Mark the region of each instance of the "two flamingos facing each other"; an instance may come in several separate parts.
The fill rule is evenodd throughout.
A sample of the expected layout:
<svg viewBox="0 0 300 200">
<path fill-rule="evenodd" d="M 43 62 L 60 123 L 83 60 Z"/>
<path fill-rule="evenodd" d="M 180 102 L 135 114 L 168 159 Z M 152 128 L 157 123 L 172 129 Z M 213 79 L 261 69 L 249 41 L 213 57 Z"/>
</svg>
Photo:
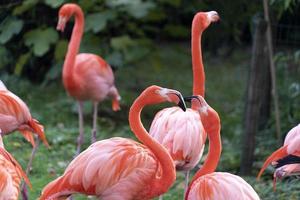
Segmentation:
<svg viewBox="0 0 300 200">
<path fill-rule="evenodd" d="M 30 182 L 26 174 L 22 169 L 19 163 L 14 159 L 10 153 L 5 150 L 2 139 L 2 137 L 0 134 L 0 199 L 3 200 L 18 200 L 19 193 L 21 180 L 22 180 L 22 177 L 28 186 L 32 187 Z M 2 132 L 0 129 L 0 133 Z"/>
<path fill-rule="evenodd" d="M 156 197 L 168 191 L 176 179 L 176 172 L 173 160 L 165 148 L 150 136 L 141 123 L 140 115 L 142 110 L 145 106 L 167 102 L 172 102 L 177 104 L 181 109 L 186 110 L 185 104 L 181 95 L 178 91 L 156 86 L 150 86 L 144 90 L 138 98 L 134 102 L 129 111 L 129 124 L 132 131 L 142 144 L 127 138 L 116 137 L 96 142 L 76 157 L 69 165 L 62 176 L 51 182 L 43 189 L 40 200 L 48 200 L 52 199 L 65 198 L 75 193 L 80 193 L 88 195 L 94 195 L 103 200 L 128 200 L 137 199 L 144 200 Z"/>
<path fill-rule="evenodd" d="M 236 199 L 247 200 L 259 200 L 260 198 L 251 186 L 245 181 L 240 177 L 229 173 L 223 172 L 214 172 L 218 164 L 220 157 L 222 148 L 220 132 L 221 128 L 220 119 L 218 113 L 208 105 L 202 96 L 194 96 L 190 97 L 186 97 L 185 100 L 191 100 L 193 104 L 195 109 L 199 112 L 204 128 L 208 135 L 209 141 L 209 152 L 207 157 L 203 165 L 197 172 L 194 176 L 189 186 L 185 195 L 185 200 L 232 200 Z"/>
<path fill-rule="evenodd" d="M 287 176 L 298 175 L 300 172 L 300 124 L 298 124 L 298 125 L 289 131 L 285 138 L 283 146 L 274 152 L 267 158 L 260 171 L 258 175 L 258 179 L 260 178 L 264 171 L 268 166 L 268 165 L 272 164 L 276 169 L 273 176 L 274 180 L 273 184 L 275 190 L 276 186 L 276 182 L 277 178 L 281 179 Z"/>
<path fill-rule="evenodd" d="M 207 135 L 204 130 L 198 111 L 195 110 L 195 107 L 192 103 L 192 108 L 184 112 L 176 107 L 166 108 L 157 113 L 151 125 L 149 134 L 165 147 L 167 148 L 174 161 L 177 170 L 181 170 L 185 172 L 185 192 L 187 188 L 189 177 L 189 171 L 195 167 L 199 162 L 202 156 Z M 192 23 L 192 53 L 193 75 L 193 95 L 199 95 L 204 96 L 205 86 L 205 74 L 202 59 L 201 40 L 202 34 L 207 27 L 213 22 L 219 21 L 219 17 L 218 13 L 214 11 L 208 12 L 198 12 L 195 16 Z"/>
<path fill-rule="evenodd" d="M 84 136 L 83 113 L 83 102 L 88 100 L 93 102 L 93 126 L 91 139 L 92 143 L 96 141 L 97 123 L 97 119 L 98 103 L 102 101 L 106 98 L 112 98 L 112 108 L 115 112 L 120 109 L 119 102 L 121 98 L 117 89 L 114 84 L 114 75 L 109 64 L 99 56 L 87 53 L 82 53 L 78 54 L 79 49 L 84 27 L 84 18 L 82 10 L 78 5 L 69 3 L 71 4 L 64 4 L 59 11 L 59 20 L 57 26 L 57 30 L 64 31 L 66 23 L 74 15 L 75 19 L 75 23 L 65 59 L 63 67 L 63 84 L 68 94 L 78 101 L 79 125 L 79 136 L 77 140 L 77 150 L 76 154 L 80 154 L 81 145 L 83 144 Z"/>
</svg>

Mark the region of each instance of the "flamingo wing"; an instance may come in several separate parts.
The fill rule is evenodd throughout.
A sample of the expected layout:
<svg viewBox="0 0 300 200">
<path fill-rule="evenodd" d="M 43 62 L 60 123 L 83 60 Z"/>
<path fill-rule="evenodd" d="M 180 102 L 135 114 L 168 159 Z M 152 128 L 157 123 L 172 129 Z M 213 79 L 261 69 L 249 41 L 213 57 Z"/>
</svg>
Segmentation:
<svg viewBox="0 0 300 200">
<path fill-rule="evenodd" d="M 53 198 L 63 195 L 67 196 L 73 193 L 80 193 L 99 196 L 103 199 L 132 199 L 136 196 L 143 195 L 143 192 L 152 178 L 155 178 L 159 166 L 156 159 L 152 153 L 142 145 L 132 140 L 120 138 L 111 138 L 111 139 L 99 141 L 93 144 L 73 160 L 67 168 L 62 176 L 47 185 L 43 190 L 41 199 Z"/>
<path fill-rule="evenodd" d="M 30 142 L 34 147 L 34 140 L 32 134 L 35 133 L 40 137 L 46 146 L 49 146 L 45 135 L 43 126 L 36 120 L 32 118 L 29 109 L 25 103 L 17 96 L 7 90 L 2 90 L 0 93 L 0 127 L 3 134 L 8 134 L 16 130 L 18 130 L 22 133 L 26 140 Z"/>
<path fill-rule="evenodd" d="M 75 74 L 77 79 L 80 83 L 80 87 L 70 95 L 77 97 L 75 98 L 82 100 L 86 100 L 91 99 L 98 102 L 104 100 L 110 92 L 112 87 L 114 87 L 114 76 L 111 67 L 100 57 L 96 55 L 92 54 L 85 53 L 81 53 L 76 56 L 75 70 Z"/>
<path fill-rule="evenodd" d="M 205 175 L 197 179 L 192 186 L 188 197 L 186 198 L 189 200 L 225 200 L 232 199 L 255 200 L 259 200 L 260 198 L 251 186 L 244 180 L 240 177 L 229 173 L 221 172 L 215 172 L 210 174 Z"/>
<path fill-rule="evenodd" d="M 191 109 L 187 109 L 185 113 L 177 107 L 173 107 L 164 109 L 157 113 L 151 125 L 149 132 L 151 136 L 168 149 L 178 169 L 190 169 L 196 166 L 200 159 L 202 155 L 205 144 L 206 136 L 206 132 L 205 132 L 198 113 Z"/>
</svg>

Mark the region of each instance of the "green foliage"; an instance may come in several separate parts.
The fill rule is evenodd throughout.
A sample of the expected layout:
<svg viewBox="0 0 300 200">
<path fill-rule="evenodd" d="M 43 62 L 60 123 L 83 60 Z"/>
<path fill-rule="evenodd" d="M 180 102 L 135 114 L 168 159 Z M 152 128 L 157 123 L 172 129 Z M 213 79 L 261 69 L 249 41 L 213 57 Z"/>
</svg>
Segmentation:
<svg viewBox="0 0 300 200">
<path fill-rule="evenodd" d="M 10 17 L 9 17 L 3 21 L 0 28 L 0 44 L 4 44 L 10 40 L 13 36 L 13 35 L 18 34 L 21 30 L 23 26 L 23 21 L 21 20 Z"/>
<path fill-rule="evenodd" d="M 89 14 L 86 16 L 85 31 L 85 32 L 92 31 L 94 32 L 92 33 L 97 33 L 103 30 L 107 25 L 108 21 L 112 20 L 116 18 L 116 13 L 115 13 L 111 11 L 106 11 L 99 13 Z"/>
<path fill-rule="evenodd" d="M 35 29 L 28 32 L 24 35 L 25 41 L 25 45 L 28 47 L 32 47 L 34 55 L 38 56 L 38 57 L 42 56 L 46 53 L 47 53 L 50 48 L 50 45 L 54 43 L 58 40 L 58 33 L 52 28 L 49 28 L 45 29 Z"/>
<path fill-rule="evenodd" d="M 229 4 L 220 0 L 214 1 L 182 0 L 164 0 L 160 1 L 148 0 L 103 0 L 97 1 L 83 0 L 71 1 L 79 4 L 84 11 L 85 19 L 85 29 L 80 50 L 80 52 L 89 52 L 98 54 L 108 61 L 116 67 L 122 66 L 127 67 L 148 55 L 151 52 L 153 44 L 162 40 L 177 40 L 179 39 L 190 40 L 190 28 L 193 15 L 200 10 L 218 10 L 222 19 L 226 19 L 220 25 L 212 27 L 205 36 L 206 37 L 204 45 L 209 44 L 208 48 L 212 49 L 216 49 L 229 41 L 232 45 L 232 37 L 235 42 L 240 42 L 240 38 L 244 34 L 243 27 L 248 26 L 249 20 L 256 9 L 261 7 L 254 3 L 244 0 Z M 65 0 L 23 0 L 6 8 L 4 13 L 6 17 L 1 24 L 0 39 L 0 43 L 3 47 L 0 51 L 0 56 L 11 55 L 14 57 L 0 61 L 0 67 L 7 71 L 25 76 L 29 76 L 33 81 L 41 81 L 46 77 L 53 77 L 54 73 L 49 71 L 52 67 L 62 64 L 66 51 L 66 41 L 69 42 L 72 28 L 74 27 L 73 18 L 67 25 L 65 33 L 59 35 L 54 29 L 57 22 L 57 16 L 59 8 L 65 3 L 70 2 Z M 236 17 L 236 13 L 231 10 L 240 10 L 241 7 L 247 8 Z M 47 76 L 48 71 L 53 75 Z M 221 29 L 223 34 L 219 34 Z M 35 70 L 35 74 L 30 73 Z M 24 57 L 25 54 L 30 56 Z"/>
</svg>

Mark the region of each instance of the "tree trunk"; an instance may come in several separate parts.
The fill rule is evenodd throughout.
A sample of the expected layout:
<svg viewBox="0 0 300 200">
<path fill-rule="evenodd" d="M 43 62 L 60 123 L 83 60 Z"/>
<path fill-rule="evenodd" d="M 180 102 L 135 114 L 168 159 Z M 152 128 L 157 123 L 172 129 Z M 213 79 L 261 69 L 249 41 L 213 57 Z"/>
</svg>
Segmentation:
<svg viewBox="0 0 300 200">
<path fill-rule="evenodd" d="M 270 74 L 268 58 L 268 49 L 266 43 L 266 35 L 267 25 L 265 21 L 259 18 L 254 21 L 256 29 L 254 35 L 252 51 L 252 56 L 250 69 L 248 83 L 245 111 L 244 118 L 244 126 L 245 130 L 242 141 L 243 141 L 241 163 L 241 174 L 246 175 L 250 175 L 254 158 L 255 142 L 255 137 L 258 131 L 262 121 L 267 121 L 268 113 L 264 113 L 270 111 L 269 107 L 270 105 Z"/>
</svg>

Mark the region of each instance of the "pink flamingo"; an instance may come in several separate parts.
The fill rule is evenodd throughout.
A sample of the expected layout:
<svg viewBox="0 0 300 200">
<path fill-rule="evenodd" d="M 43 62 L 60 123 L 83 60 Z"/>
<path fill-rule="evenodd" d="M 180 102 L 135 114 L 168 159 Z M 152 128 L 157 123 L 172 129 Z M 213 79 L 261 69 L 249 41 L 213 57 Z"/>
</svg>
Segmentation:
<svg viewBox="0 0 300 200">
<path fill-rule="evenodd" d="M 82 114 L 83 105 L 83 101 L 92 100 L 94 108 L 93 115 L 92 143 L 96 141 L 97 123 L 97 111 L 98 103 L 108 97 L 112 98 L 112 108 L 115 112 L 120 109 L 119 102 L 121 98 L 114 84 L 114 76 L 110 65 L 104 61 L 101 57 L 93 54 L 83 53 L 78 54 L 79 49 L 84 27 L 84 17 L 81 8 L 75 4 L 64 4 L 59 11 L 59 20 L 57 26 L 57 30 L 63 31 L 68 20 L 74 15 L 75 17 L 75 23 L 65 60 L 63 68 L 63 84 L 69 95 L 76 99 L 78 102 L 79 124 L 79 136 L 77 140 L 78 143 L 77 148 L 77 155 L 79 152 L 84 139 L 83 112 Z"/>
<path fill-rule="evenodd" d="M 206 136 L 207 136 L 203 128 L 198 112 L 194 109 L 194 105 L 192 103 L 192 109 L 187 109 L 187 113 L 182 111 L 176 107 L 166 108 L 158 112 L 155 116 L 150 128 L 150 135 L 165 147 L 167 148 L 174 161 L 177 170 L 183 170 L 185 174 L 185 192 L 187 188 L 189 177 L 189 171 L 195 167 L 199 162 L 202 156 L 205 144 Z M 193 19 L 192 28 L 192 52 L 193 74 L 193 95 L 199 95 L 204 96 L 205 86 L 204 84 L 205 80 L 205 74 L 202 60 L 201 43 L 201 37 L 203 32 L 211 23 L 219 20 L 218 12 L 213 11 L 208 12 L 198 12 Z"/>
<path fill-rule="evenodd" d="M 209 148 L 209 152 L 204 164 L 198 171 L 193 178 L 188 188 L 186 193 L 185 200 L 221 200 L 236 199 L 253 200 L 259 200 L 259 196 L 257 194 L 249 184 L 240 177 L 229 173 L 223 172 L 214 172 L 218 164 L 221 153 L 222 147 L 220 133 L 221 128 L 220 119 L 218 113 L 212 108 L 207 104 L 203 97 L 199 96 L 194 96 L 190 98 L 186 98 L 186 100 L 191 100 L 191 98 L 194 98 L 192 102 L 195 109 L 199 111 L 200 115 L 204 128 L 208 135 L 210 143 Z"/>
<path fill-rule="evenodd" d="M 0 133 L 0 199 L 5 200 L 16 200 L 18 199 L 21 180 L 23 178 L 27 185 L 31 186 L 32 187 L 28 178 L 25 173 L 22 169 L 18 162 L 14 159 L 10 153 L 5 150 L 2 140 L 2 137 Z"/>
<path fill-rule="evenodd" d="M 274 178 L 274 191 L 275 189 L 276 183 L 276 179 L 279 178 L 281 179 L 287 176 L 293 175 L 295 174 L 299 174 L 300 170 L 300 124 L 298 124 L 298 125 L 289 131 L 285 139 L 284 144 L 283 146 L 271 154 L 267 159 L 263 165 L 259 173 L 257 178 L 259 179 L 264 171 L 268 166 L 270 164 L 274 165 L 276 169 L 273 176 Z"/>
<path fill-rule="evenodd" d="M 25 103 L 17 96 L 8 90 L 5 86 L 1 80 L 0 83 L 0 129 L 2 130 L 1 135 L 7 135 L 17 130 L 25 137 L 25 139 L 31 143 L 33 147 L 32 153 L 26 169 L 26 174 L 28 174 L 30 170 L 32 163 L 34 157 L 39 143 L 38 139 L 35 145 L 33 134 L 36 134 L 43 142 L 48 148 L 49 146 L 44 133 L 44 129 L 42 125 L 35 119 L 31 115 L 29 109 Z M 23 185 L 22 190 L 23 198 L 27 199 L 27 191 L 25 185 Z"/>
<path fill-rule="evenodd" d="M 178 91 L 156 86 L 150 86 L 142 92 L 142 93 L 135 101 L 131 107 L 129 114 L 129 123 L 132 131 L 143 144 L 134 141 L 130 139 L 116 137 L 100 141 L 94 143 L 87 149 L 78 155 L 69 165 L 62 176 L 51 182 L 43 189 L 40 200 L 58 199 L 60 196 L 65 198 L 75 193 L 82 193 L 88 195 L 94 195 L 103 200 L 121 200 L 142 199 L 144 200 L 153 198 L 167 191 L 176 179 L 176 171 L 171 157 L 165 148 L 153 139 L 146 131 L 141 122 L 140 113 L 145 106 L 165 102 L 170 102 L 177 103 L 184 111 L 186 108 L 182 96 Z"/>
</svg>

